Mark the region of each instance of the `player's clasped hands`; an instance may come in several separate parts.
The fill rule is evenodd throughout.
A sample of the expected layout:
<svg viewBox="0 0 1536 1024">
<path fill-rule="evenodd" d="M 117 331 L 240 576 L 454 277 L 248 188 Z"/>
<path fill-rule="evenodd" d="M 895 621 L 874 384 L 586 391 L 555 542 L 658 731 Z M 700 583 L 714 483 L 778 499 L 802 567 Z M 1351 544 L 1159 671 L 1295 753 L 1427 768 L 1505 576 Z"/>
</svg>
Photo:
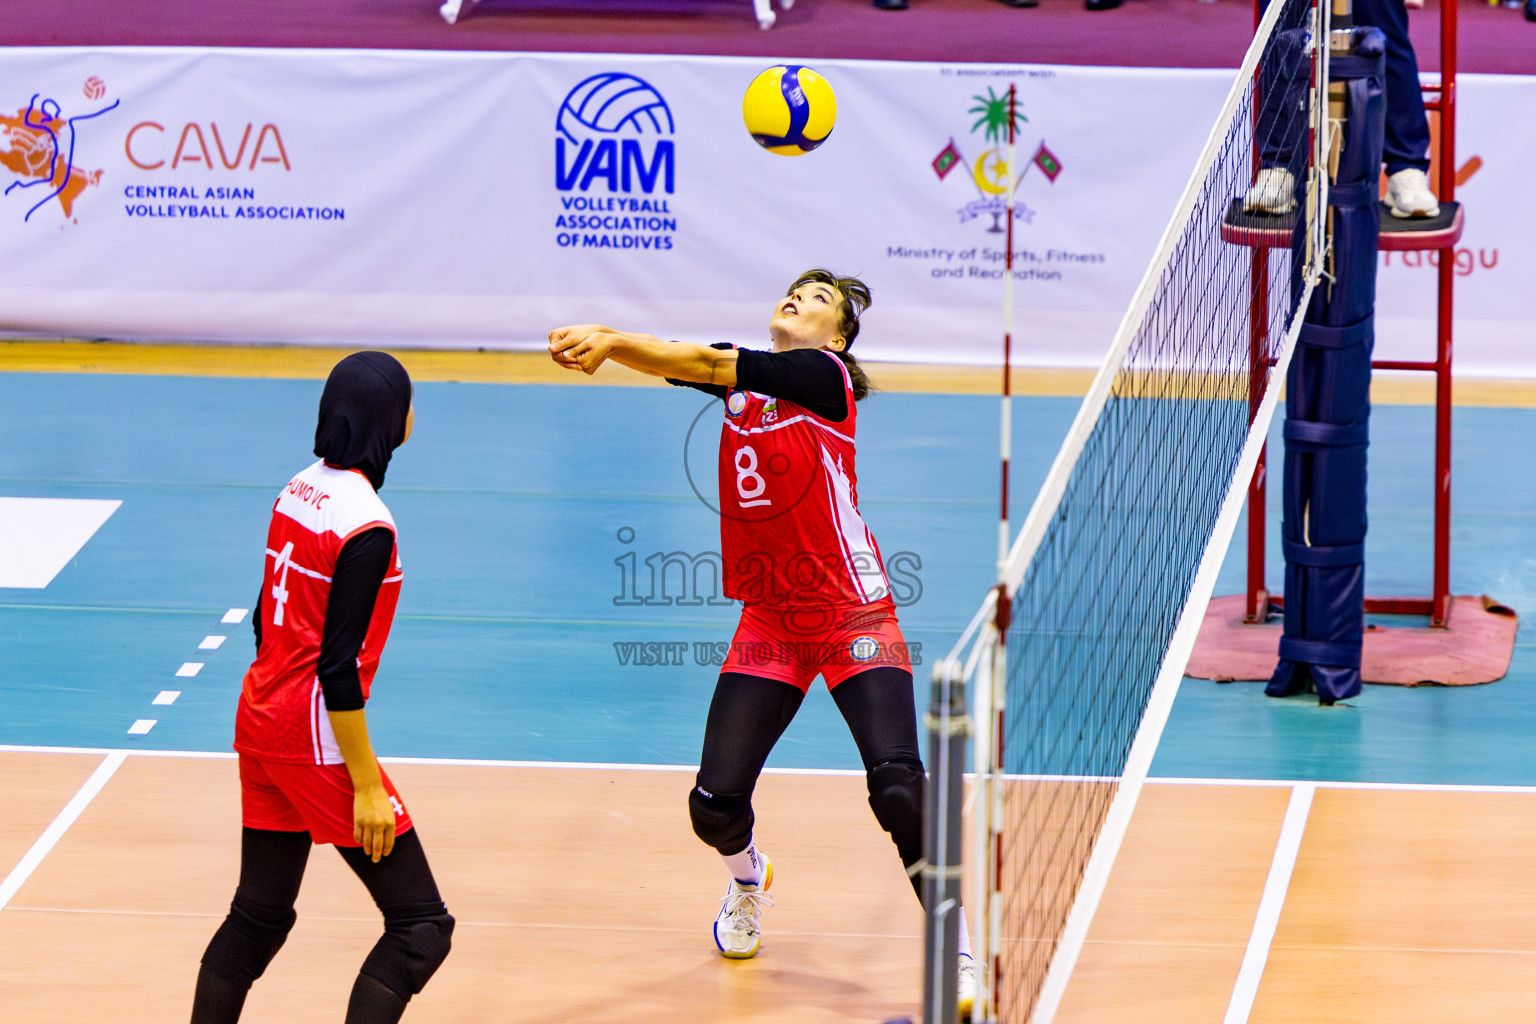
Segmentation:
<svg viewBox="0 0 1536 1024">
<path fill-rule="evenodd" d="M 588 324 L 562 327 L 550 332 L 548 344 L 551 355 L 555 362 L 569 369 L 580 370 L 590 375 L 606 360 L 612 348 L 613 333 L 611 329 L 600 325 Z"/>
</svg>

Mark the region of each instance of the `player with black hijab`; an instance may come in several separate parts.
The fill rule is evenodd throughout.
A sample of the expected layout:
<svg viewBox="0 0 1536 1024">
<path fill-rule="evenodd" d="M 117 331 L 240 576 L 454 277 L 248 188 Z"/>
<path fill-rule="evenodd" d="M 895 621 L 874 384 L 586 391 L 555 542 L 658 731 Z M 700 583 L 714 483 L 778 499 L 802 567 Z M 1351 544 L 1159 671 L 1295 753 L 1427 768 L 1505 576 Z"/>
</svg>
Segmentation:
<svg viewBox="0 0 1536 1024">
<path fill-rule="evenodd" d="M 394 615 L 402 574 L 392 516 L 378 496 L 392 454 L 411 434 L 413 388 L 403 365 L 383 352 L 359 352 L 344 358 L 331 372 L 322 394 L 315 440 L 316 462 L 296 475 L 277 497 L 267 539 L 263 584 L 253 617 L 258 654 L 244 680 L 236 721 L 243 820 L 240 878 L 230 910 L 202 957 L 192 1013 L 193 1024 L 229 1024 L 238 1020 L 250 987 L 281 948 L 296 919 L 294 906 L 312 844 L 333 843 L 383 913 L 385 929 L 353 983 L 346 1024 L 394 1024 L 448 954 L 454 922 L 442 900 L 408 813 L 372 750 L 363 710 Z"/>
</svg>

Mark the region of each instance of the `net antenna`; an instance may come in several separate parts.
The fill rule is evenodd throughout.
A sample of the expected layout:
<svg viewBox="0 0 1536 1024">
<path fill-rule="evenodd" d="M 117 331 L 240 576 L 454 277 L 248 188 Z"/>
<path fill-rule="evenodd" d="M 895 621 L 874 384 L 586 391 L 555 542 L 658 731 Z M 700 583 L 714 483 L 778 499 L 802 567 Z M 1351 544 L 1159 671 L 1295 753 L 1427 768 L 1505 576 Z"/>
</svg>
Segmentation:
<svg viewBox="0 0 1536 1024">
<path fill-rule="evenodd" d="M 1007 100 L 1008 140 L 1006 182 L 1006 221 L 1003 296 L 1003 353 L 1000 422 L 1000 451 L 1001 483 L 998 560 L 999 579 L 1006 572 L 1010 537 L 1009 514 L 1009 471 L 1011 455 L 1011 380 L 1012 340 L 1014 325 L 1014 226 L 1016 214 L 1016 196 L 1020 174 L 1017 167 L 1016 121 L 1017 115 L 1017 84 L 1010 81 Z"/>
<path fill-rule="evenodd" d="M 973 1021 L 1050 1024 L 1056 1014 L 1149 769 L 1273 416 L 1307 305 L 1326 262 L 1328 45 L 1329 6 L 1304 0 L 1271 0 L 1177 207 L 1034 504 L 1000 565 L 999 579 L 946 660 L 974 696 L 972 847 L 977 852 L 967 900 L 977 921 L 978 988 Z M 1013 325 L 1010 233 L 1005 277 L 1004 524 L 1010 428 L 1007 389 Z M 1259 179 L 1284 183 L 1284 210 L 1253 209 Z M 1234 240 L 1254 230 L 1270 239 L 1264 260 Z M 1014 154 L 1010 151 L 1009 232 L 1013 223 Z"/>
</svg>

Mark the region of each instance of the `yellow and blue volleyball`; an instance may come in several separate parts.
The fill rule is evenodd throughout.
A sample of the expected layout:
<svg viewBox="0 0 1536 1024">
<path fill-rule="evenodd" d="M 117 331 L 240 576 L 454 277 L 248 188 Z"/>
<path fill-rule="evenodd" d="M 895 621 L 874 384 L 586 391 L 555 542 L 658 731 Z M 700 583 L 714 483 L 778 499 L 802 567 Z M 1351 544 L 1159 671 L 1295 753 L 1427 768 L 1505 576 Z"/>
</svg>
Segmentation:
<svg viewBox="0 0 1536 1024">
<path fill-rule="evenodd" d="M 826 141 L 832 131 L 836 118 L 836 97 L 825 78 L 811 68 L 795 65 L 778 65 L 765 70 L 752 81 L 743 97 L 743 118 L 748 131 L 759 144 L 772 153 L 791 156 L 810 152 Z"/>
</svg>

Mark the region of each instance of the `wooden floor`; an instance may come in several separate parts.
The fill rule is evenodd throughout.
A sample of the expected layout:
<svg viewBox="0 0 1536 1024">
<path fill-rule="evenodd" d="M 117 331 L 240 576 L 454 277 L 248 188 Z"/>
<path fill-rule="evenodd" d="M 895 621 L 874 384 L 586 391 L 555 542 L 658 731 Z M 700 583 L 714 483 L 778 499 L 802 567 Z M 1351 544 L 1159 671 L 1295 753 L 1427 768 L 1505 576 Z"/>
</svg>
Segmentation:
<svg viewBox="0 0 1536 1024">
<path fill-rule="evenodd" d="M 692 836 L 685 807 L 691 775 L 675 771 L 477 767 L 402 764 L 389 768 L 412 812 L 448 905 L 458 920 L 452 955 L 407 1016 L 413 1021 L 525 1024 L 676 1024 L 683 1021 L 802 1022 L 809 1024 L 880 1021 L 916 1012 L 919 1000 L 922 917 L 895 853 L 870 816 L 861 776 L 768 775 L 758 791 L 759 841 L 777 867 L 763 951 L 753 962 L 727 962 L 716 953 L 709 930 L 726 879 L 718 859 Z M 0 914 L 0 1018 L 8 1024 L 95 1022 L 159 1024 L 186 1019 L 199 958 L 232 897 L 238 862 L 238 789 L 234 760 L 131 756 Z M 244 1022 L 282 1024 L 340 1020 L 355 971 L 380 931 L 378 917 L 364 890 L 330 849 L 313 853 L 290 940 L 251 994 Z M 0 847 L 7 873 L 102 759 L 97 755 L 0 754 L 0 799 L 7 811 Z"/>
<path fill-rule="evenodd" d="M 1186 1024 L 1222 1021 L 1244 956 L 1286 809 L 1289 791 L 1282 787 L 1172 786 L 1146 786 L 1057 1018 L 1063 1024 L 1125 1022 L 1140 1024 Z"/>
<path fill-rule="evenodd" d="M 1334 788 L 1318 787 L 1249 1021 L 1253 1024 L 1335 1024 L 1379 1021 L 1394 1024 L 1528 1024 L 1536 1013 L 1536 793 Z M 1290 795 L 1290 787 L 1149 784 L 1144 791 L 1058 1016 L 1058 1024 L 1218 1024 L 1224 1019 L 1247 947 Z"/>
<path fill-rule="evenodd" d="M 691 836 L 685 806 L 687 771 L 404 763 L 390 767 L 412 811 L 457 925 L 453 955 L 408 1015 L 416 1021 L 530 1024 L 739 1021 L 757 1024 L 880 1022 L 918 1012 L 921 916 L 889 843 L 871 819 L 859 775 L 767 774 L 758 792 L 758 838 L 777 866 L 762 955 L 747 963 L 718 957 L 707 929 L 724 879 L 717 859 Z M 1536 995 L 1536 793 L 1334 788 L 1318 787 L 1251 1017 L 1252 1022 L 1526 1022 Z M 232 895 L 238 859 L 238 787 L 232 758 L 134 755 L 127 759 L 0 911 L 0 1018 L 9 1024 L 99 1021 L 129 1024 L 185 1020 L 200 954 Z M 1148 784 L 1056 1020 L 1068 1024 L 1187 1024 L 1223 1021 L 1246 951 L 1292 789 L 1286 785 Z M 339 1020 L 354 973 L 380 927 L 366 894 L 329 849 L 314 852 L 291 939 L 252 994 L 245 1019 L 253 1024 Z M 102 762 L 102 754 L 0 752 L 0 876 L 8 875 Z"/>
</svg>

